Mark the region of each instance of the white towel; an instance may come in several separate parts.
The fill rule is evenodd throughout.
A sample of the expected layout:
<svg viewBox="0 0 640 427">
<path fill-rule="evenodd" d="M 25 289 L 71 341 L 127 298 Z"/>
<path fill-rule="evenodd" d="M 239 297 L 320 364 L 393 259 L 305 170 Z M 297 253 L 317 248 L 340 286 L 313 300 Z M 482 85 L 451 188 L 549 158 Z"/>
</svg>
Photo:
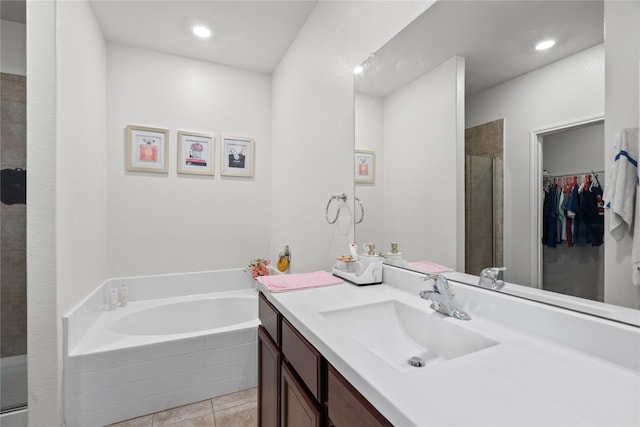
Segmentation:
<svg viewBox="0 0 640 427">
<path fill-rule="evenodd" d="M 638 128 L 633 129 L 623 129 L 621 133 L 616 135 L 614 163 L 607 181 L 607 187 L 604 196 L 605 203 L 611 214 L 609 225 L 609 231 L 616 240 L 621 240 L 627 230 L 631 231 L 634 217 L 636 188 L 638 184 L 638 173 L 637 164 L 639 147 L 638 134 Z"/>
<path fill-rule="evenodd" d="M 631 264 L 632 262 L 632 282 L 635 286 L 640 287 L 640 197 L 638 194 L 636 197 L 636 207 L 632 247 Z"/>
</svg>

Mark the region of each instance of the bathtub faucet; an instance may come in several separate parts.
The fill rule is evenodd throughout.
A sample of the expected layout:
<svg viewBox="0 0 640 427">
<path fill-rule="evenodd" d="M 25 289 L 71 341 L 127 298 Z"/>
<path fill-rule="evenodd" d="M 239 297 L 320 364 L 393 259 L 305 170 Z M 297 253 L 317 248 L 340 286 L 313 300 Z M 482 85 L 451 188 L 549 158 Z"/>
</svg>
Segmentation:
<svg viewBox="0 0 640 427">
<path fill-rule="evenodd" d="M 421 280 L 425 281 L 434 280 L 433 290 L 424 290 L 420 292 L 420 297 L 432 301 L 430 308 L 441 313 L 460 320 L 471 320 L 471 316 L 465 312 L 454 298 L 455 296 L 449 286 L 447 279 L 442 275 L 434 275 L 428 274 Z"/>
</svg>

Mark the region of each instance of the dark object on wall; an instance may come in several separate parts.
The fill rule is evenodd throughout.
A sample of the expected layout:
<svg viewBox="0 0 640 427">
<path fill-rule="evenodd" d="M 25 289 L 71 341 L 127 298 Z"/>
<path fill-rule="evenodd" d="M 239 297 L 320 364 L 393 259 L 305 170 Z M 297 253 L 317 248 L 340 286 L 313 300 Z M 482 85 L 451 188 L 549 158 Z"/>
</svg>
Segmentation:
<svg viewBox="0 0 640 427">
<path fill-rule="evenodd" d="M 0 198 L 1 202 L 9 205 L 21 203 L 22 204 L 26 204 L 26 170 L 19 168 L 15 169 L 2 169 L 0 172 Z"/>
</svg>

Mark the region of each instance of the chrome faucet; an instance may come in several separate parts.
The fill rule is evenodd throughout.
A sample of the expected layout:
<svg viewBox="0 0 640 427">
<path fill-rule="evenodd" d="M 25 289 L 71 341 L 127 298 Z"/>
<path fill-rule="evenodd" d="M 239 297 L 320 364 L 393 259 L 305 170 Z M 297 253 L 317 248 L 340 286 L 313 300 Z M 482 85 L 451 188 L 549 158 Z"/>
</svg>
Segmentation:
<svg viewBox="0 0 640 427">
<path fill-rule="evenodd" d="M 504 285 L 504 281 L 498 279 L 500 272 L 506 271 L 506 267 L 493 267 L 491 268 L 486 268 L 481 271 L 478 286 L 490 289 L 496 290 L 500 290 Z"/>
<path fill-rule="evenodd" d="M 425 281 L 434 280 L 433 290 L 424 290 L 420 292 L 420 297 L 432 301 L 430 308 L 443 314 L 462 320 L 471 320 L 471 316 L 463 310 L 459 304 L 454 299 L 455 296 L 450 288 L 447 280 L 444 276 L 427 274 L 422 280 Z"/>
</svg>

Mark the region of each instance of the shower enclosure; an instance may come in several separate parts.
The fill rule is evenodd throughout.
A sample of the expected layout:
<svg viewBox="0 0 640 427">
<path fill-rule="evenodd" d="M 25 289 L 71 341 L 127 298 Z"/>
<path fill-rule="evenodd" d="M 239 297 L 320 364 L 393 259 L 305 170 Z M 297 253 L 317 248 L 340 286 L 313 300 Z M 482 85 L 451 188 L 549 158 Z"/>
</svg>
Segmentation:
<svg viewBox="0 0 640 427">
<path fill-rule="evenodd" d="M 502 159 L 503 139 L 503 120 L 498 120 L 467 129 L 465 133 L 465 272 L 471 274 L 478 275 L 483 268 L 503 266 L 503 163 Z"/>
<path fill-rule="evenodd" d="M 0 147 L 1 151 L 0 165 L 2 170 L 2 202 L 0 206 L 1 249 L 0 254 L 1 269 L 0 284 L 0 326 L 0 377 L 1 387 L 0 391 L 1 409 L 3 414 L 25 407 L 27 400 L 27 339 L 26 294 L 26 202 L 25 198 L 26 162 L 26 76 L 0 73 L 1 131 Z"/>
</svg>

